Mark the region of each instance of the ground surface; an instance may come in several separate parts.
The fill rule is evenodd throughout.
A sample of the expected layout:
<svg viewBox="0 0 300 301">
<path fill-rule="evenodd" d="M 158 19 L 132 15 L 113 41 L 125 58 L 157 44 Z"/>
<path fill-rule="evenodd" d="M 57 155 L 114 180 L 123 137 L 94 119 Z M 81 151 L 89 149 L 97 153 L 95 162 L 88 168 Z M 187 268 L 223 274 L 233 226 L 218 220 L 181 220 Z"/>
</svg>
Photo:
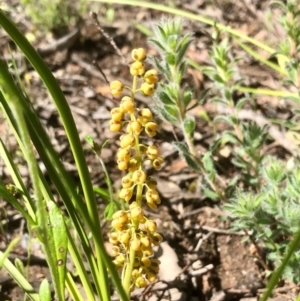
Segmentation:
<svg viewBox="0 0 300 301">
<path fill-rule="evenodd" d="M 173 129 L 165 124 L 157 138 L 157 144 L 161 147 L 166 163 L 158 175 L 163 203 L 158 212 L 150 212 L 160 225 L 160 232 L 165 236 L 165 242 L 159 251 L 163 265 L 161 279 L 165 281 L 153 293 L 150 288 L 137 297 L 141 300 L 148 300 L 158 293 L 158 300 L 255 300 L 263 290 L 265 284 L 264 271 L 256 257 L 251 244 L 242 244 L 243 233 L 229 233 L 230 225 L 220 203 L 214 203 L 193 189 L 203 179 L 187 167 L 172 145 L 174 140 Z M 111 133 L 108 127 L 109 111 L 117 103 L 111 96 L 108 85 L 100 71 L 104 73 L 108 80 L 119 78 L 128 83 L 130 79 L 127 67 L 106 38 L 101 34 L 88 15 L 83 16 L 83 21 L 77 32 L 73 32 L 73 38 L 68 38 L 68 42 L 57 48 L 51 48 L 57 39 L 50 35 L 41 35 L 24 15 L 17 2 L 9 2 L 8 6 L 10 15 L 24 33 L 32 33 L 37 37 L 33 44 L 38 48 L 59 82 L 70 104 L 80 135 L 85 146 L 84 137 L 89 134 L 99 142 L 110 139 L 109 145 L 103 152 L 103 158 L 117 190 L 119 184 L 120 174 L 114 162 L 117 146 L 115 142 L 116 135 Z M 204 15 L 235 28 L 261 41 L 274 45 L 282 38 L 282 32 L 274 19 L 267 21 L 266 14 L 270 1 L 255 0 L 231 1 L 185 1 L 173 1 L 177 7 L 200 15 Z M 115 40 L 123 55 L 129 60 L 130 50 L 135 47 L 147 47 L 152 55 L 156 53 L 146 42 L 146 38 L 136 27 L 139 23 L 149 28 L 152 21 L 160 19 L 162 13 L 151 10 L 122 6 L 115 6 L 115 18 L 110 24 L 105 17 L 106 5 L 95 5 L 103 27 Z M 18 59 L 22 77 L 27 79 L 26 88 L 62 159 L 75 178 L 77 177 L 73 161 L 55 108 L 36 73 L 27 66 L 22 59 Z M 13 236 L 21 235 L 21 242 L 10 255 L 11 259 L 18 257 L 27 262 L 26 250 L 28 245 L 28 237 L 21 217 L 1 199 L 1 211 L 2 229 L 0 239 L 0 247 L 3 251 Z M 242 59 L 239 63 L 239 72 L 249 86 L 273 89 L 278 87 L 278 76 L 256 62 L 250 56 L 242 55 Z M 189 57 L 201 65 L 210 65 L 208 53 L 211 42 L 209 35 L 211 28 L 203 24 L 187 20 L 186 29 L 194 32 L 195 40 L 188 53 Z M 278 114 L 289 117 L 289 108 L 276 99 L 268 96 L 257 96 L 256 101 L 258 110 L 240 118 L 244 119 L 252 119 L 259 123 L 255 114 L 260 113 L 269 119 Z M 29 268 L 29 279 L 36 288 L 45 276 L 49 276 L 47 268 L 37 246 L 32 251 Z M 0 300 L 23 300 L 23 294 L 4 272 L 0 270 Z M 277 129 L 278 135 L 273 137 L 276 141 L 266 148 L 266 152 L 288 159 L 291 155 L 293 143 Z M 196 146 L 199 151 L 204 151 L 212 140 L 211 129 L 204 121 L 197 117 L 196 140 Z M 86 155 L 94 184 L 105 188 L 104 176 L 97 158 L 86 148 Z M 197 94 L 210 84 L 207 78 L 190 68 L 187 80 L 194 88 Z M 287 283 L 282 283 L 275 293 L 276 300 L 293 300 L 298 287 Z M 7 126 L 1 118 L 0 132 L 10 146 L 12 152 L 16 151 L 16 143 L 7 133 Z M 9 55 L 7 44 L 8 38 L 1 32 L 0 47 L 1 53 L 5 56 Z M 1 166 L 0 175 L 4 182 L 10 181 L 6 169 Z M 231 156 L 222 158 L 222 164 L 228 168 Z M 141 96 L 138 100 L 142 107 L 149 100 Z M 215 108 L 207 105 L 205 108 L 213 117 Z M 276 29 L 269 34 L 266 24 L 271 24 Z M 99 199 L 99 209 L 100 215 L 105 204 Z M 233 45 L 233 54 L 239 54 L 240 49 Z M 22 175 L 27 178 L 27 170 L 21 168 Z M 198 116 L 199 107 L 192 112 Z M 234 169 L 226 175 L 235 174 Z"/>
</svg>

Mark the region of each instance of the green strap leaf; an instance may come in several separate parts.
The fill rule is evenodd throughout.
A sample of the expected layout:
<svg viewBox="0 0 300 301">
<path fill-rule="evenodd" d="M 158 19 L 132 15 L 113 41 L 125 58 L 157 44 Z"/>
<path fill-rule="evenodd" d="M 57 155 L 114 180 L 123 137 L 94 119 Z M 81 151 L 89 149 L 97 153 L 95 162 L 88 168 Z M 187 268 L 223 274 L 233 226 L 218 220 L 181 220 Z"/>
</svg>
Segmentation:
<svg viewBox="0 0 300 301">
<path fill-rule="evenodd" d="M 67 231 L 62 213 L 55 203 L 49 199 L 46 203 L 46 208 L 48 215 L 48 223 L 45 228 L 45 238 L 46 240 L 44 246 L 46 255 L 53 281 L 55 290 L 58 300 L 64 301 L 65 299 L 64 295 L 65 289 L 66 266 L 67 250 L 68 244 Z"/>
</svg>

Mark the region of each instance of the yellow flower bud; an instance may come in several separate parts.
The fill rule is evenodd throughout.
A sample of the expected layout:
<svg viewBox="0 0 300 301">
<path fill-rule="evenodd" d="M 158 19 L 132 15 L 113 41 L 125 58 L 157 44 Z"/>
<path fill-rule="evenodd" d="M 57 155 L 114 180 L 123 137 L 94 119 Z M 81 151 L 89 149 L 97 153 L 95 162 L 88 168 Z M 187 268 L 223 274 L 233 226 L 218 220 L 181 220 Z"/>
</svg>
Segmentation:
<svg viewBox="0 0 300 301">
<path fill-rule="evenodd" d="M 125 261 L 125 256 L 123 254 L 119 254 L 115 259 L 115 261 L 119 263 L 121 265 L 123 265 Z"/>
<path fill-rule="evenodd" d="M 126 232 L 122 232 L 120 236 L 120 242 L 126 245 L 128 245 L 129 241 L 130 241 L 131 237 L 130 233 L 127 231 Z"/>
<path fill-rule="evenodd" d="M 115 245 L 118 244 L 118 234 L 115 232 L 111 233 L 110 232 L 109 241 L 109 242 Z"/>
<path fill-rule="evenodd" d="M 141 237 L 140 240 L 143 248 L 147 248 L 151 247 L 151 243 L 148 237 Z"/>
<path fill-rule="evenodd" d="M 127 216 L 127 213 L 123 210 L 119 210 L 117 211 L 112 215 L 112 219 L 116 219 L 125 215 Z"/>
<path fill-rule="evenodd" d="M 135 139 L 133 135 L 129 134 L 125 134 L 120 137 L 120 144 L 121 148 L 125 148 L 129 146 L 134 146 L 135 142 Z"/>
<path fill-rule="evenodd" d="M 150 109 L 148 108 L 144 108 L 142 109 L 138 112 L 138 116 L 137 120 L 143 125 L 144 125 L 148 122 L 152 120 L 152 113 Z"/>
<path fill-rule="evenodd" d="M 157 170 L 159 170 L 160 169 L 162 164 L 164 161 L 165 160 L 161 157 L 160 157 L 156 158 L 156 159 L 152 161 L 152 166 Z"/>
<path fill-rule="evenodd" d="M 131 64 L 130 69 L 130 73 L 132 76 L 136 76 L 143 75 L 145 73 L 145 69 L 144 65 L 140 62 L 139 61 L 135 61 L 135 62 Z"/>
<path fill-rule="evenodd" d="M 116 219 L 112 221 L 111 224 L 111 225 L 115 230 L 120 231 L 124 230 L 125 224 L 120 221 L 117 219 Z"/>
<path fill-rule="evenodd" d="M 133 194 L 133 190 L 131 189 L 126 188 L 122 188 L 120 191 L 119 196 L 119 198 L 123 199 L 128 202 L 129 202 Z"/>
<path fill-rule="evenodd" d="M 158 82 L 158 74 L 157 70 L 153 69 L 150 69 L 152 70 L 148 70 L 145 74 L 144 77 L 145 81 L 149 84 L 154 84 Z"/>
<path fill-rule="evenodd" d="M 147 202 L 148 207 L 154 210 L 158 209 L 157 208 L 156 202 L 155 204 L 152 200 L 152 202 Z"/>
<path fill-rule="evenodd" d="M 158 278 L 157 274 L 156 274 L 152 272 L 148 272 L 147 274 L 146 272 L 146 279 L 151 283 L 155 282 L 155 280 L 156 282 Z"/>
<path fill-rule="evenodd" d="M 151 261 L 151 265 L 154 266 L 158 266 L 158 268 L 161 263 L 161 261 L 160 260 L 156 258 L 152 258 Z"/>
<path fill-rule="evenodd" d="M 148 177 L 146 182 L 147 186 L 151 189 L 156 189 L 157 185 L 157 181 L 153 178 L 152 177 Z"/>
<path fill-rule="evenodd" d="M 136 238 L 132 240 L 130 244 L 130 247 L 135 251 L 139 251 L 141 248 L 141 244 L 139 239 L 137 238 Z"/>
<path fill-rule="evenodd" d="M 117 122 L 121 122 L 121 121 L 123 117 L 123 112 L 121 108 L 113 108 L 110 113 L 111 113 L 111 117 L 113 121 Z"/>
<path fill-rule="evenodd" d="M 120 106 L 125 112 L 130 113 L 130 114 L 134 112 L 135 107 L 135 103 L 132 98 L 128 96 L 124 96 L 121 100 Z"/>
<path fill-rule="evenodd" d="M 139 206 L 136 201 L 134 201 L 129 205 L 129 209 L 131 210 L 137 207 L 139 207 Z"/>
<path fill-rule="evenodd" d="M 150 266 L 151 264 L 151 260 L 147 257 L 143 257 L 142 259 L 141 257 L 140 263 L 141 261 L 141 266 L 146 268 Z"/>
<path fill-rule="evenodd" d="M 132 172 L 136 171 L 139 167 L 137 159 L 133 158 L 131 158 L 128 163 L 128 169 L 131 173 Z"/>
<path fill-rule="evenodd" d="M 141 224 L 144 224 L 146 222 L 146 218 L 145 217 L 141 217 L 143 218 L 139 219 L 139 223 Z"/>
<path fill-rule="evenodd" d="M 115 256 L 119 255 L 120 251 L 120 248 L 117 246 L 112 246 L 111 250 L 110 254 L 111 252 L 111 255 L 115 257 Z"/>
<path fill-rule="evenodd" d="M 109 123 L 110 127 L 110 131 L 115 132 L 119 132 L 122 128 L 122 124 L 121 122 L 117 122 L 113 120 L 110 120 Z"/>
<path fill-rule="evenodd" d="M 147 220 L 145 224 L 145 229 L 151 232 L 155 232 L 157 228 L 156 222 L 152 220 Z"/>
<path fill-rule="evenodd" d="M 126 170 L 128 167 L 128 161 L 122 159 L 118 159 L 117 162 L 118 165 L 118 169 L 122 170 Z"/>
<path fill-rule="evenodd" d="M 146 173 L 142 170 L 137 170 L 133 173 L 132 177 L 132 181 L 135 183 L 142 184 L 146 181 Z"/>
<path fill-rule="evenodd" d="M 117 219 L 118 221 L 122 223 L 126 223 L 128 221 L 128 217 L 126 212 L 122 210 L 121 210 L 117 212 L 112 216 L 113 219 Z"/>
<path fill-rule="evenodd" d="M 130 123 L 131 131 L 132 131 L 136 134 L 139 135 L 142 130 L 142 125 L 137 121 L 133 121 Z"/>
<path fill-rule="evenodd" d="M 152 247 L 151 246 L 147 248 L 143 248 L 143 255 L 146 257 L 152 256 L 154 252 L 153 251 Z"/>
<path fill-rule="evenodd" d="M 155 145 L 151 145 L 149 146 L 148 147 L 146 153 L 147 157 L 151 160 L 152 160 L 156 159 L 159 155 L 159 150 L 157 146 Z"/>
<path fill-rule="evenodd" d="M 123 92 L 124 86 L 122 82 L 118 80 L 115 80 L 111 82 L 110 85 L 111 92 L 113 96 L 117 96 L 121 94 Z"/>
<path fill-rule="evenodd" d="M 139 206 L 136 207 L 132 209 L 131 208 L 130 214 L 131 218 L 135 220 L 139 220 L 140 219 L 144 216 L 144 212 L 142 208 Z"/>
<path fill-rule="evenodd" d="M 139 48 L 137 49 L 133 49 L 131 53 L 132 59 L 135 61 L 144 61 L 146 58 L 146 52 L 144 48 Z"/>
<path fill-rule="evenodd" d="M 158 233 L 156 232 L 152 235 L 151 239 L 152 237 L 152 243 L 156 246 L 157 246 L 163 241 L 163 237 Z"/>
<path fill-rule="evenodd" d="M 149 122 L 147 123 L 146 123 L 145 127 L 145 131 L 149 137 L 151 137 L 155 136 L 157 131 L 159 127 L 158 126 L 155 122 Z"/>
<path fill-rule="evenodd" d="M 132 134 L 133 130 L 132 132 L 131 123 L 132 122 L 129 122 L 126 127 L 126 133 L 131 134 Z"/>
<path fill-rule="evenodd" d="M 153 189 L 148 189 L 146 193 L 146 198 L 147 202 L 153 203 L 151 202 L 153 201 L 158 204 L 160 203 L 160 198 L 158 193 L 157 190 Z"/>
<path fill-rule="evenodd" d="M 134 280 L 135 279 L 141 276 L 141 274 L 138 269 L 133 269 L 131 276 Z"/>
<path fill-rule="evenodd" d="M 141 88 L 140 86 L 142 92 L 147 96 L 153 95 L 154 94 L 155 86 L 154 84 L 150 84 L 146 82 L 144 82 L 143 84 L 142 82 Z"/>
<path fill-rule="evenodd" d="M 132 178 L 131 180 L 131 176 L 128 175 L 122 178 L 122 187 L 125 188 L 131 188 L 133 183 Z"/>
<path fill-rule="evenodd" d="M 138 277 L 135 282 L 136 287 L 139 288 L 145 288 L 147 286 L 147 282 L 144 277 Z"/>
<path fill-rule="evenodd" d="M 139 251 L 135 251 L 135 259 L 134 266 L 138 268 L 139 268 L 140 273 L 142 274 L 143 272 L 140 267 L 140 258 L 144 257 L 143 256 L 143 254 L 142 250 L 137 250 Z"/>
<path fill-rule="evenodd" d="M 121 160 L 128 161 L 130 159 L 131 155 L 131 151 L 129 147 L 127 148 L 119 148 L 117 152 L 117 158 Z"/>
</svg>

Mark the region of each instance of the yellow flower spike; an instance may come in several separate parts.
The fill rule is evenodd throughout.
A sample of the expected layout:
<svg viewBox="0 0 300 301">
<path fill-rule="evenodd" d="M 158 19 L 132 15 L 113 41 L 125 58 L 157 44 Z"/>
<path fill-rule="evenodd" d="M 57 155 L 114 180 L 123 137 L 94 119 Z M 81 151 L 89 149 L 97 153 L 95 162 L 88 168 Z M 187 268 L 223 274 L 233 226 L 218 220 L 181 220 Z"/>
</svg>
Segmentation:
<svg viewBox="0 0 300 301">
<path fill-rule="evenodd" d="M 142 170 L 135 170 L 137 171 L 133 172 L 132 176 L 132 180 L 134 183 L 141 184 L 145 183 L 146 179 L 146 173 Z"/>
<path fill-rule="evenodd" d="M 128 96 L 124 96 L 121 100 L 120 104 L 120 108 L 126 112 L 131 114 L 132 113 L 133 113 L 135 108 L 135 104 L 134 100 L 130 97 Z"/>
<path fill-rule="evenodd" d="M 139 167 L 139 166 L 138 162 L 136 158 L 131 158 L 128 163 L 128 169 L 131 173 L 132 172 L 136 171 Z"/>
<path fill-rule="evenodd" d="M 147 282 L 145 278 L 143 277 L 138 277 L 135 282 L 136 287 L 139 288 L 145 288 L 147 286 Z"/>
<path fill-rule="evenodd" d="M 111 117 L 113 121 L 117 122 L 121 122 L 121 121 L 123 117 L 123 112 L 121 108 L 113 108 L 110 113 L 111 113 Z"/>
<path fill-rule="evenodd" d="M 155 86 L 154 84 L 150 84 L 146 82 L 142 83 L 142 84 L 140 88 L 143 93 L 147 96 L 150 96 L 154 94 Z"/>
<path fill-rule="evenodd" d="M 158 125 L 154 122 L 150 122 L 146 123 L 145 127 L 145 131 L 149 137 L 151 137 L 155 136 L 158 129 Z"/>
<path fill-rule="evenodd" d="M 128 168 L 128 164 L 129 165 L 127 160 L 119 159 L 117 160 L 118 168 L 118 169 L 122 170 L 126 170 Z"/>
<path fill-rule="evenodd" d="M 143 208 L 143 203 L 145 198 L 149 207 L 155 209 L 160 202 L 160 198 L 156 188 L 158 183 L 152 178 L 147 176 L 144 170 L 145 162 L 150 160 L 153 167 L 157 169 L 162 165 L 163 160 L 160 156 L 158 147 L 155 144 L 150 146 L 142 144 L 140 134 L 144 128 L 148 137 L 152 137 L 158 132 L 158 126 L 153 120 L 152 111 L 148 108 L 140 109 L 136 107 L 135 99 L 136 93 L 140 91 L 146 95 L 153 95 L 158 78 L 158 71 L 153 69 L 146 71 L 143 62 L 146 58 L 146 51 L 143 48 L 133 49 L 131 54 L 134 61 L 130 67 L 130 72 L 133 77 L 133 81 L 132 88 L 125 87 L 121 81 L 115 81 L 111 82 L 110 87 L 113 95 L 117 96 L 121 94 L 125 88 L 129 89 L 131 94 L 127 96 L 123 96 L 120 102 L 120 106 L 111 110 L 111 119 L 109 123 L 112 131 L 124 131 L 120 138 L 120 147 L 117 153 L 117 162 L 119 170 L 127 170 L 127 175 L 123 177 L 121 183 L 122 187 L 118 196 L 128 202 L 132 202 L 129 206 L 129 210 L 120 210 L 114 214 L 111 224 L 113 231 L 109 238 L 113 245 L 112 252 L 115 257 L 114 262 L 117 267 L 121 268 L 122 282 L 128 295 L 137 287 L 145 287 L 148 282 L 153 282 L 157 280 L 157 274 L 159 266 L 159 261 L 152 260 L 153 252 L 153 245 L 157 245 L 161 242 L 162 238 L 156 231 L 156 223 L 146 217 Z M 137 87 L 137 77 L 143 77 L 143 83 Z"/>
<path fill-rule="evenodd" d="M 157 274 L 156 274 L 152 272 L 148 272 L 147 274 L 146 272 L 146 279 L 151 283 L 152 283 L 158 280 L 158 278 Z"/>
<path fill-rule="evenodd" d="M 164 161 L 165 160 L 161 157 L 156 158 L 154 161 L 153 159 L 152 166 L 157 170 L 159 170 L 161 167 Z"/>
<path fill-rule="evenodd" d="M 137 121 L 132 121 L 130 124 L 131 131 L 138 135 L 139 135 L 142 130 L 142 125 Z"/>
<path fill-rule="evenodd" d="M 129 134 L 125 134 L 120 137 L 120 144 L 121 148 L 125 148 L 129 146 L 134 146 L 135 142 L 135 139 L 133 135 Z"/>
<path fill-rule="evenodd" d="M 153 69 L 151 69 L 147 71 L 144 75 L 144 80 L 149 84 L 154 84 L 158 82 L 158 74 L 157 70 Z"/>
<path fill-rule="evenodd" d="M 119 193 L 119 198 L 123 199 L 127 202 L 129 202 L 133 194 L 133 190 L 131 189 L 126 188 L 122 188 Z"/>
<path fill-rule="evenodd" d="M 133 76 L 139 76 L 144 74 L 145 73 L 145 69 L 144 65 L 140 62 L 139 61 L 135 61 L 135 62 L 131 64 L 130 69 L 130 74 Z"/>
<path fill-rule="evenodd" d="M 117 152 L 117 158 L 121 160 L 127 161 L 129 160 L 131 156 L 131 152 L 130 147 L 126 148 L 119 148 Z"/>
<path fill-rule="evenodd" d="M 134 238 L 132 241 L 131 239 L 130 246 L 134 251 L 139 251 L 141 248 L 141 243 L 139 239 L 137 238 Z"/>
<path fill-rule="evenodd" d="M 122 178 L 122 187 L 125 188 L 131 188 L 133 184 L 133 182 L 130 175 L 126 175 L 126 176 Z"/>
<path fill-rule="evenodd" d="M 151 220 L 147 220 L 145 224 L 145 229 L 149 231 L 150 232 L 155 232 L 157 230 L 157 226 L 155 221 Z"/>
<path fill-rule="evenodd" d="M 113 96 L 120 96 L 118 95 L 122 94 L 124 87 L 123 83 L 119 80 L 115 80 L 111 82 L 110 85 L 111 92 Z"/>
<path fill-rule="evenodd" d="M 144 61 L 146 58 L 146 52 L 144 48 L 139 48 L 137 49 L 133 49 L 131 53 L 131 56 L 134 61 Z"/>
<path fill-rule="evenodd" d="M 146 153 L 147 157 L 151 160 L 152 160 L 156 159 L 159 155 L 159 150 L 157 146 L 155 145 L 151 145 L 149 146 L 148 147 Z"/>
</svg>

